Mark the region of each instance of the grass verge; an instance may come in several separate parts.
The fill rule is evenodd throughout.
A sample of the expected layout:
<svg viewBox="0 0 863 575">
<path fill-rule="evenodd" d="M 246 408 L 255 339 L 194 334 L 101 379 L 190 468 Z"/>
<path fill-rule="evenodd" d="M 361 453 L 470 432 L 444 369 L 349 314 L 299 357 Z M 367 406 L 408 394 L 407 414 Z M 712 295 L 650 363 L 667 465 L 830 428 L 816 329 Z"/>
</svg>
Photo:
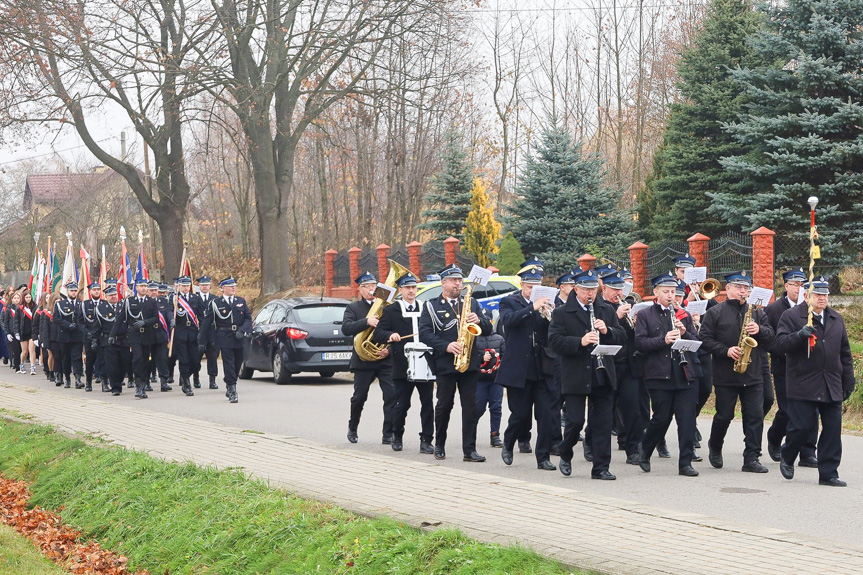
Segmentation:
<svg viewBox="0 0 863 575">
<path fill-rule="evenodd" d="M 34 544 L 26 538 L 20 535 L 10 527 L 0 524 L 0 575 L 61 575 L 68 572 L 53 564 L 44 556 Z"/>
<path fill-rule="evenodd" d="M 572 574 L 571 570 L 526 549 L 481 543 L 453 530 L 421 531 L 389 519 L 365 518 L 334 506 L 299 498 L 245 477 L 242 473 L 166 463 L 141 453 L 113 447 L 98 448 L 53 432 L 49 428 L 0 420 L 0 468 L 7 476 L 31 482 L 31 504 L 59 511 L 64 521 L 113 551 L 127 555 L 130 567 L 161 574 L 203 574 L 212 575 L 342 573 L 385 574 Z"/>
</svg>

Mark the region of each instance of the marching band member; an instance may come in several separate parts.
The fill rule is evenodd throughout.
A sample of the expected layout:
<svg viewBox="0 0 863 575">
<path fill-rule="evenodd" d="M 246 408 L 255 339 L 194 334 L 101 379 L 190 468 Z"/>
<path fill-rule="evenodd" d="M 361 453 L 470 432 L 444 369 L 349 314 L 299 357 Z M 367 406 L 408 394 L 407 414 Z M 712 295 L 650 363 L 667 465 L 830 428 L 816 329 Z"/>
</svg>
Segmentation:
<svg viewBox="0 0 863 575">
<path fill-rule="evenodd" d="M 841 434 L 842 402 L 849 398 L 855 387 L 853 363 L 847 331 L 842 316 L 829 306 L 829 286 L 827 278 L 820 276 L 813 279 L 811 296 L 812 326 L 807 325 L 810 316 L 808 306 L 800 305 L 792 307 L 783 313 L 780 319 L 775 349 L 786 356 L 786 406 L 789 419 L 785 444 L 781 448 L 780 472 L 787 480 L 794 477 L 794 464 L 804 445 L 818 428 L 819 415 L 822 429 L 817 445 L 817 463 L 820 485 L 843 487 L 847 484 L 837 476 L 841 457 Z M 813 347 L 810 337 L 815 336 Z"/>
<path fill-rule="evenodd" d="M 491 333 L 491 322 L 481 311 L 477 301 L 471 297 L 470 309 L 464 309 L 465 300 L 461 295 L 463 279 L 462 270 L 453 263 L 439 272 L 442 286 L 442 296 L 426 302 L 419 326 L 421 342 L 433 348 L 432 366 L 437 378 L 437 402 L 435 408 L 435 439 L 434 458 L 440 460 L 446 459 L 445 447 L 450 416 L 454 403 L 455 391 L 459 390 L 462 413 L 462 445 L 465 462 L 484 462 L 486 458 L 476 452 L 476 387 L 483 352 L 473 345 L 466 371 L 460 372 L 455 369 L 454 361 L 457 354 L 462 354 L 464 350 L 459 340 L 460 318 L 465 314 L 466 323 L 478 325 L 483 336 Z"/>
<path fill-rule="evenodd" d="M 746 325 L 742 324 L 749 310 L 749 305 L 746 300 L 752 288 L 751 276 L 744 270 L 725 275 L 727 300 L 707 311 L 703 319 L 699 335 L 704 347 L 713 355 L 714 383 L 716 410 L 708 443 L 710 464 L 716 468 L 721 468 L 723 464 L 722 450 L 728 427 L 733 419 L 736 402 L 740 399 L 745 439 L 743 472 L 765 473 L 769 470 L 759 462 L 763 430 L 763 385 L 762 362 L 765 358 L 763 353 L 750 353 L 751 362 L 742 374 L 734 370 L 735 363 L 745 352 L 739 345 L 742 334 L 754 338 L 758 345 L 766 348 L 773 343 L 775 332 L 768 322 L 764 311 L 756 308 L 751 312 L 751 319 Z"/>
<path fill-rule="evenodd" d="M 500 314 L 499 321 L 503 323 L 507 352 L 498 371 L 495 382 L 507 388 L 507 397 L 510 414 L 508 425 L 505 431 L 501 456 L 506 466 L 513 463 L 513 450 L 519 437 L 531 429 L 534 409 L 538 426 L 537 441 L 534 450 L 538 469 L 554 471 L 556 467 L 549 461 L 553 430 L 553 410 L 556 404 L 553 377 L 553 359 L 546 360 L 543 349 L 547 344 L 549 320 L 542 313 L 548 314 L 553 305 L 551 298 L 541 298 L 531 303 L 530 299 L 533 288 L 541 283 L 543 272 L 541 262 L 536 258 L 533 263 L 521 269 L 518 274 L 521 278 L 521 290 L 504 297 L 500 302 Z"/>
<path fill-rule="evenodd" d="M 391 343 L 390 352 L 392 359 L 392 373 L 396 402 L 394 409 L 393 432 L 391 447 L 394 451 L 401 451 L 403 447 L 403 437 L 406 417 L 411 405 L 411 396 L 416 388 L 420 401 L 420 453 L 433 454 L 432 442 L 434 430 L 434 411 L 433 400 L 434 380 L 424 380 L 412 379 L 405 349 L 405 344 L 418 336 L 419 331 L 418 324 L 422 314 L 421 303 L 416 300 L 417 288 L 417 278 L 411 273 L 406 273 L 396 281 L 401 298 L 394 303 L 385 307 L 374 332 L 373 341 L 378 344 Z"/>
<path fill-rule="evenodd" d="M 559 355 L 562 366 L 562 391 L 566 407 L 566 425 L 560 451 L 559 469 L 564 476 L 570 476 L 573 450 L 585 421 L 585 409 L 587 401 L 591 403 L 589 419 L 592 430 L 591 436 L 593 461 L 591 479 L 612 480 L 617 479 L 609 470 L 611 455 L 611 430 L 613 422 L 613 397 L 616 380 L 614 362 L 611 358 L 590 355 L 597 344 L 622 345 L 625 333 L 618 323 L 614 309 L 606 303 L 597 301 L 598 280 L 593 270 L 580 272 L 575 278 L 575 297 L 569 297 L 565 305 L 554 310 L 549 331 L 549 346 Z"/>
<path fill-rule="evenodd" d="M 194 396 L 190 379 L 195 373 L 195 369 L 200 367 L 200 361 L 197 348 L 197 343 L 200 326 L 199 310 L 195 310 L 197 305 L 191 293 L 191 278 L 187 276 L 180 276 L 176 282 L 179 291 L 176 295 L 176 319 L 174 327 L 173 353 L 179 364 L 179 369 L 181 388 L 185 396 Z"/>
</svg>

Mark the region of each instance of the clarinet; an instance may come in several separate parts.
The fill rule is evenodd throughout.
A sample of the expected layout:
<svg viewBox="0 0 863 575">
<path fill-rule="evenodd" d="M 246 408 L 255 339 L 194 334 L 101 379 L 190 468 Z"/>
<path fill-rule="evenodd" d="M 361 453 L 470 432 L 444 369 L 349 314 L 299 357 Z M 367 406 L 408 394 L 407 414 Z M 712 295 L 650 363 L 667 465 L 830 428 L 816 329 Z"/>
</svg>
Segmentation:
<svg viewBox="0 0 863 575">
<path fill-rule="evenodd" d="M 675 326 L 674 322 L 676 315 L 676 308 L 673 301 L 670 306 L 670 316 L 671 330 L 677 330 L 680 338 L 683 334 L 680 334 L 680 330 Z M 677 353 L 679 365 L 682 367 L 688 364 L 688 361 L 685 357 L 684 352 L 678 350 Z M 674 350 L 672 350 L 672 355 L 674 354 Z"/>
<path fill-rule="evenodd" d="M 593 333 L 598 333 L 598 331 L 594 325 L 595 321 L 594 306 L 593 300 L 592 298 L 588 304 L 588 308 L 590 321 L 590 331 Z M 604 357 L 601 355 L 597 355 L 597 370 L 606 370 L 604 363 Z"/>
</svg>

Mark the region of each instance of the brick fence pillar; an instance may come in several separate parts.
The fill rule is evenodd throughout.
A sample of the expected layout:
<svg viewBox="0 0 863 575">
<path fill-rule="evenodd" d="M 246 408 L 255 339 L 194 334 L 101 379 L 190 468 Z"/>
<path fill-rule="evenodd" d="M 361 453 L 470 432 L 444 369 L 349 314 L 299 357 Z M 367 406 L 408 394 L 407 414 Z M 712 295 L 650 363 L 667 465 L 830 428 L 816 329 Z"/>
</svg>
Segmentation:
<svg viewBox="0 0 863 575">
<path fill-rule="evenodd" d="M 459 240 L 451 235 L 450 237 L 443 241 L 444 246 L 445 250 L 445 261 L 447 266 L 456 263 L 456 253 L 458 249 L 459 244 Z M 470 270 L 464 270 L 465 274 Z"/>
<path fill-rule="evenodd" d="M 648 277 L 647 260 L 647 253 L 649 246 L 639 240 L 627 248 L 630 253 L 630 270 L 633 276 L 633 290 L 643 297 L 645 296 L 645 285 Z"/>
<path fill-rule="evenodd" d="M 774 290 L 774 240 L 775 232 L 763 226 L 750 233 L 753 239 L 752 246 L 752 264 L 753 284 L 758 287 Z"/>
<path fill-rule="evenodd" d="M 689 254 L 696 259 L 695 267 L 707 267 L 709 262 L 709 244 L 710 238 L 704 234 L 696 233 L 687 240 L 689 244 Z"/>
<path fill-rule="evenodd" d="M 591 268 L 595 267 L 596 258 L 590 254 L 587 253 L 579 257 L 577 261 L 582 271 L 585 271 Z"/>
<path fill-rule="evenodd" d="M 420 281 L 422 278 L 422 272 L 420 260 L 420 255 L 422 244 L 416 240 L 407 245 L 409 256 L 409 268 Z"/>
<path fill-rule="evenodd" d="M 335 250 L 331 249 L 325 252 L 325 292 L 327 297 L 332 297 L 332 292 L 334 285 L 334 258 L 339 253 Z"/>
<path fill-rule="evenodd" d="M 358 292 L 358 286 L 354 280 L 359 276 L 359 257 L 362 250 L 358 247 L 355 246 L 348 250 L 349 258 L 350 278 L 349 278 L 352 296 L 357 298 Z"/>
<path fill-rule="evenodd" d="M 387 276 L 389 267 L 388 260 L 390 253 L 390 246 L 383 243 L 376 247 L 378 266 L 378 274 L 379 282 L 384 283 Z"/>
</svg>

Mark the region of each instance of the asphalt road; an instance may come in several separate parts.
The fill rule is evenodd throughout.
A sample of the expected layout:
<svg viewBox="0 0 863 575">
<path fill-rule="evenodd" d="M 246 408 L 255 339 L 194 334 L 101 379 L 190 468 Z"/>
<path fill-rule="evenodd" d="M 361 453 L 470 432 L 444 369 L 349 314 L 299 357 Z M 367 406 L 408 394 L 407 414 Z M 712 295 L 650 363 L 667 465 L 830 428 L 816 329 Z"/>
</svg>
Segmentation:
<svg viewBox="0 0 863 575">
<path fill-rule="evenodd" d="M 558 472 L 537 471 L 534 455 L 516 454 L 513 466 L 506 467 L 500 459 L 500 450 L 488 446 L 489 419 L 487 413 L 478 424 L 478 451 L 489 459 L 480 465 L 461 461 L 459 417 L 457 400 L 449 434 L 448 459 L 438 464 L 599 494 L 652 505 L 753 523 L 833 540 L 858 543 L 863 537 L 863 437 L 843 435 L 844 454 L 839 474 L 850 485 L 846 488 L 831 488 L 817 485 L 817 470 L 797 468 L 795 480 L 784 481 L 776 464 L 765 455 L 761 461 L 771 470 L 768 474 L 741 473 L 743 437 L 739 421 L 732 424 L 724 449 L 725 467 L 717 471 L 706 462 L 706 442 L 711 420 L 702 416 L 698 425 L 705 438 L 704 462 L 693 464 L 701 473 L 697 479 L 677 476 L 676 429 L 667 433 L 672 459 L 652 458 L 652 472 L 646 475 L 636 466 L 626 465 L 624 451 L 614 451 L 611 469 L 618 481 L 606 482 L 590 480 L 590 464 L 582 459 L 578 447 L 573 462 L 573 475 L 567 479 Z M 382 404 L 379 388 L 373 386 L 359 429 L 359 443 L 352 445 L 345 438 L 352 386 L 349 373 L 325 380 L 314 374 L 295 376 L 291 385 L 278 386 L 264 373 L 238 385 L 239 404 L 229 404 L 224 395 L 224 384 L 219 380 L 220 390 L 198 389 L 194 397 L 185 397 L 176 384 L 172 392 L 153 391 L 148 400 L 136 400 L 128 389 L 119 398 L 97 391 L 56 388 L 41 376 L 19 375 L 0 365 L 0 379 L 62 393 L 206 420 L 244 429 L 292 435 L 342 449 L 362 450 L 434 463 L 432 456 L 418 454 L 419 430 L 418 399 L 415 394 L 405 433 L 405 450 L 398 453 L 381 444 Z M 504 424 L 508 415 L 504 400 Z"/>
</svg>

